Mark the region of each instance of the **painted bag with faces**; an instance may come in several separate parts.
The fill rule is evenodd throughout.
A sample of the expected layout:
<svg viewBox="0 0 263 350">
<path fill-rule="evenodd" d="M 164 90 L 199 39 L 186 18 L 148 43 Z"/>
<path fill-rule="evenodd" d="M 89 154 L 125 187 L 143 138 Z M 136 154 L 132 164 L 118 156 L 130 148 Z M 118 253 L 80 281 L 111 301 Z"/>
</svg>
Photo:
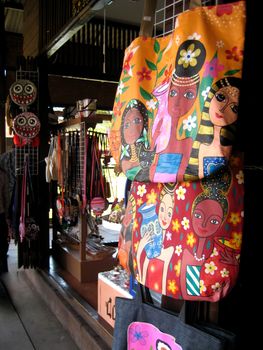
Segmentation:
<svg viewBox="0 0 263 350">
<path fill-rule="evenodd" d="M 126 213 L 131 219 L 125 218 L 123 222 L 131 224 L 131 243 L 128 247 L 127 254 L 132 254 L 133 268 L 136 279 L 142 284 L 159 293 L 176 299 L 210 301 L 217 301 L 229 293 L 236 282 L 238 275 L 242 237 L 243 215 L 243 175 L 240 158 L 232 156 L 230 160 L 231 167 L 222 167 L 217 173 L 197 181 L 177 183 L 153 183 L 133 182 L 128 205 L 133 210 Z"/>
<path fill-rule="evenodd" d="M 160 38 L 137 37 L 126 50 L 122 70 L 114 104 L 112 123 L 109 139 L 111 152 L 121 170 L 129 179 L 144 182 L 158 182 L 162 183 L 202 179 L 228 164 L 235 141 L 236 128 L 238 121 L 238 111 L 243 59 L 245 16 L 245 5 L 243 1 L 230 4 L 195 8 L 180 14 L 177 18 L 175 28 L 171 34 Z"/>
</svg>

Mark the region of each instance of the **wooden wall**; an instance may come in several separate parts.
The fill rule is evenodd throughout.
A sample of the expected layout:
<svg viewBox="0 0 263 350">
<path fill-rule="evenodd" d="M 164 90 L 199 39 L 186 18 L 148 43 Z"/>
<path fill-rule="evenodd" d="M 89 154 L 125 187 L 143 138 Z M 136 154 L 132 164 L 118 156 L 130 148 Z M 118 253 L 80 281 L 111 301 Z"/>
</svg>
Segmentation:
<svg viewBox="0 0 263 350">
<path fill-rule="evenodd" d="M 25 57 L 29 56 L 36 57 L 39 53 L 39 1 L 37 0 L 27 0 L 25 1 L 24 10 L 24 39 L 23 54 Z"/>
</svg>

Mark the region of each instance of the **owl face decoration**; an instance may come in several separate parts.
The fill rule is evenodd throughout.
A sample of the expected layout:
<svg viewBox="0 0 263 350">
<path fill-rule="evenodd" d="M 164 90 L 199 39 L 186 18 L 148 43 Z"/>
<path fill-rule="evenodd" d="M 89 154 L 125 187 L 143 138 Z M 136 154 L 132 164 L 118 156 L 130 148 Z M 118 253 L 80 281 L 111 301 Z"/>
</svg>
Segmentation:
<svg viewBox="0 0 263 350">
<path fill-rule="evenodd" d="M 37 89 L 34 83 L 28 80 L 18 80 L 12 84 L 9 91 L 10 92 L 10 96 L 13 102 L 18 105 L 22 107 L 25 107 L 33 103 L 36 99 L 37 93 Z"/>
<path fill-rule="evenodd" d="M 38 134 L 40 130 L 40 122 L 38 118 L 34 113 L 28 112 L 23 112 L 15 117 L 13 126 L 15 133 L 22 138 L 31 139 L 35 138 Z"/>
</svg>

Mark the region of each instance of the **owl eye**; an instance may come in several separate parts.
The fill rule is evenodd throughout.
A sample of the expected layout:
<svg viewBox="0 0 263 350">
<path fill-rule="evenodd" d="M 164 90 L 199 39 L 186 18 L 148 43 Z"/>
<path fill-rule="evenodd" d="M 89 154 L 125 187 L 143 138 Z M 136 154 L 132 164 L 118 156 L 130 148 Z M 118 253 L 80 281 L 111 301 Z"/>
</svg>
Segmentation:
<svg viewBox="0 0 263 350">
<path fill-rule="evenodd" d="M 31 85 L 33 84 L 26 84 L 24 88 L 24 91 L 28 94 L 29 94 L 33 93 L 34 89 L 35 88 Z"/>
<path fill-rule="evenodd" d="M 30 125 L 32 127 L 36 126 L 37 122 L 37 120 L 33 117 L 32 117 L 28 119 L 28 125 Z"/>
<path fill-rule="evenodd" d="M 17 124 L 20 126 L 24 126 L 26 123 L 26 118 L 24 117 L 19 117 L 17 120 Z"/>
<path fill-rule="evenodd" d="M 16 84 L 13 88 L 14 92 L 18 94 L 22 92 L 23 90 L 23 88 L 21 84 Z"/>
</svg>

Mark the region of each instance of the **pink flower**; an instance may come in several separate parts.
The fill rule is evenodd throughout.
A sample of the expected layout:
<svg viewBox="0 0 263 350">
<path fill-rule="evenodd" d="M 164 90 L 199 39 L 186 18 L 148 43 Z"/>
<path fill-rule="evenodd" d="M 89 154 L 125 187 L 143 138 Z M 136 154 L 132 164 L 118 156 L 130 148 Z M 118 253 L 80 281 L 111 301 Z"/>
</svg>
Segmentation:
<svg viewBox="0 0 263 350">
<path fill-rule="evenodd" d="M 137 72 L 137 74 L 139 78 L 139 82 L 143 81 L 144 79 L 149 80 L 151 80 L 151 75 L 150 77 L 151 71 L 152 70 L 147 70 L 146 67 L 143 67 L 141 72 Z"/>
<path fill-rule="evenodd" d="M 123 66 L 123 70 L 127 72 L 129 72 L 131 67 L 130 64 L 130 62 L 133 56 L 133 52 L 130 52 L 124 62 Z"/>
<path fill-rule="evenodd" d="M 205 68 L 204 77 L 209 76 L 215 78 L 219 75 L 217 74 L 224 69 L 224 66 L 219 63 L 218 58 L 213 58 L 212 61 L 208 62 L 205 63 Z"/>
</svg>

